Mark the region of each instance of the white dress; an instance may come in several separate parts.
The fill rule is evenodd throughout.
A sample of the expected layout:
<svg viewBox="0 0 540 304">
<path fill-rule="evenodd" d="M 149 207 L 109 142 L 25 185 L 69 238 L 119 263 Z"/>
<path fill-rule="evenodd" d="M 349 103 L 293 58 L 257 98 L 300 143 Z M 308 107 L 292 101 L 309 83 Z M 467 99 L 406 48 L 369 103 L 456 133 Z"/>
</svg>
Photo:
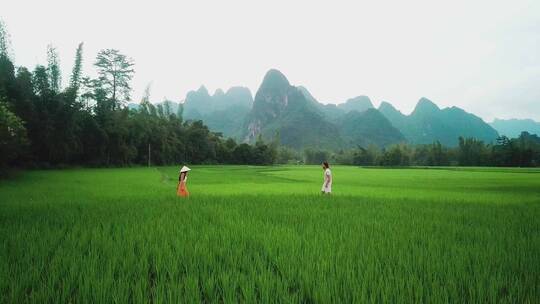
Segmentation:
<svg viewBox="0 0 540 304">
<path fill-rule="evenodd" d="M 324 180 L 321 191 L 325 193 L 331 193 L 332 181 L 332 177 L 331 170 L 328 168 L 327 168 L 324 173 Z M 328 185 L 327 183 L 328 180 Z"/>
</svg>

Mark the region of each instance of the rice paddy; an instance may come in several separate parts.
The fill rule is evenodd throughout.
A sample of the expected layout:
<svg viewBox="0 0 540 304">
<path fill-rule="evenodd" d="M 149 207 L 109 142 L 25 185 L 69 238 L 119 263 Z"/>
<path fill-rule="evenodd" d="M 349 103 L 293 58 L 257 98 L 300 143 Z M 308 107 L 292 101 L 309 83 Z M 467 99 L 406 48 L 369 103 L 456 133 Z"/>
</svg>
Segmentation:
<svg viewBox="0 0 540 304">
<path fill-rule="evenodd" d="M 317 166 L 250 167 L 246 166 L 193 166 L 188 179 L 189 199 L 176 197 L 177 167 L 106 169 L 78 169 L 24 172 L 15 178 L 0 181 L 0 303 L 75 302 L 79 303 L 128 302 L 301 302 L 305 303 L 352 302 L 402 303 L 481 302 L 536 303 L 540 298 L 540 170 L 479 168 L 397 169 L 332 167 L 334 179 L 332 196 L 321 196 L 322 170 Z"/>
</svg>

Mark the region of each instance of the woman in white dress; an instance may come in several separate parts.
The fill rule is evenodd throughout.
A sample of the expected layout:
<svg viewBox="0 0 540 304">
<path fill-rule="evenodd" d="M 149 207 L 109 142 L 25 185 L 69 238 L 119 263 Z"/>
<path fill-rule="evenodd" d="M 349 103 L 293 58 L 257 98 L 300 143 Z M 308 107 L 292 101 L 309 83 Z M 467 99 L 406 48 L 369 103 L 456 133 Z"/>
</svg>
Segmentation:
<svg viewBox="0 0 540 304">
<path fill-rule="evenodd" d="M 330 168 L 328 162 L 324 161 L 326 162 L 323 162 L 322 167 L 324 171 L 324 180 L 321 191 L 322 194 L 331 194 L 332 180 L 332 176 Z"/>
</svg>

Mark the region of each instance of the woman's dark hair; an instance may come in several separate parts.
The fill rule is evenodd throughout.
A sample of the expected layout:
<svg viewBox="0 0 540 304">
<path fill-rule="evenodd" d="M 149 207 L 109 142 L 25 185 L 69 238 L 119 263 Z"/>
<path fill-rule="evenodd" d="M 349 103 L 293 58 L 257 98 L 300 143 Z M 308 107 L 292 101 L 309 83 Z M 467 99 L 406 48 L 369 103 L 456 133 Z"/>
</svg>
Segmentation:
<svg viewBox="0 0 540 304">
<path fill-rule="evenodd" d="M 329 165 L 327 161 L 324 161 L 323 164 L 325 167 L 325 168 L 329 168 Z"/>
<path fill-rule="evenodd" d="M 184 175 L 185 177 L 186 172 L 180 172 L 178 181 L 180 182 L 182 179 L 182 175 Z"/>
</svg>

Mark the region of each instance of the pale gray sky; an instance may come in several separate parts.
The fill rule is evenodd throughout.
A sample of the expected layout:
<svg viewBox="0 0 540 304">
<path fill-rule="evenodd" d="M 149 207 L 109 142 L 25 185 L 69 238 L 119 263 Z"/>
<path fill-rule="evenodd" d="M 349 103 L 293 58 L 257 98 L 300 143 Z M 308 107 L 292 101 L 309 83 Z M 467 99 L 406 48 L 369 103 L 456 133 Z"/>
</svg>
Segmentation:
<svg viewBox="0 0 540 304">
<path fill-rule="evenodd" d="M 46 45 L 51 43 L 59 49 L 65 81 L 70 72 L 76 47 L 81 40 L 85 43 L 85 73 L 92 74 L 95 55 L 102 48 L 116 48 L 136 61 L 133 99 L 138 101 L 147 83 L 152 82 L 152 98 L 155 103 L 164 97 L 180 101 L 189 90 L 197 89 L 202 83 L 211 91 L 236 85 L 248 86 L 254 94 L 266 71 L 272 67 L 281 70 L 292 84 L 306 86 L 316 98 L 323 102 L 339 103 L 358 95 L 369 95 L 376 105 L 385 99 L 407 114 L 421 96 L 428 97 L 442 107 L 456 105 L 476 114 L 489 121 L 494 118 L 529 117 L 540 121 L 540 0 L 488 1 L 465 0 L 443 1 L 281 1 L 232 0 L 224 1 L 155 1 L 0 0 L 0 16 L 5 22 L 11 35 L 16 64 L 31 67 L 45 62 Z"/>
</svg>

